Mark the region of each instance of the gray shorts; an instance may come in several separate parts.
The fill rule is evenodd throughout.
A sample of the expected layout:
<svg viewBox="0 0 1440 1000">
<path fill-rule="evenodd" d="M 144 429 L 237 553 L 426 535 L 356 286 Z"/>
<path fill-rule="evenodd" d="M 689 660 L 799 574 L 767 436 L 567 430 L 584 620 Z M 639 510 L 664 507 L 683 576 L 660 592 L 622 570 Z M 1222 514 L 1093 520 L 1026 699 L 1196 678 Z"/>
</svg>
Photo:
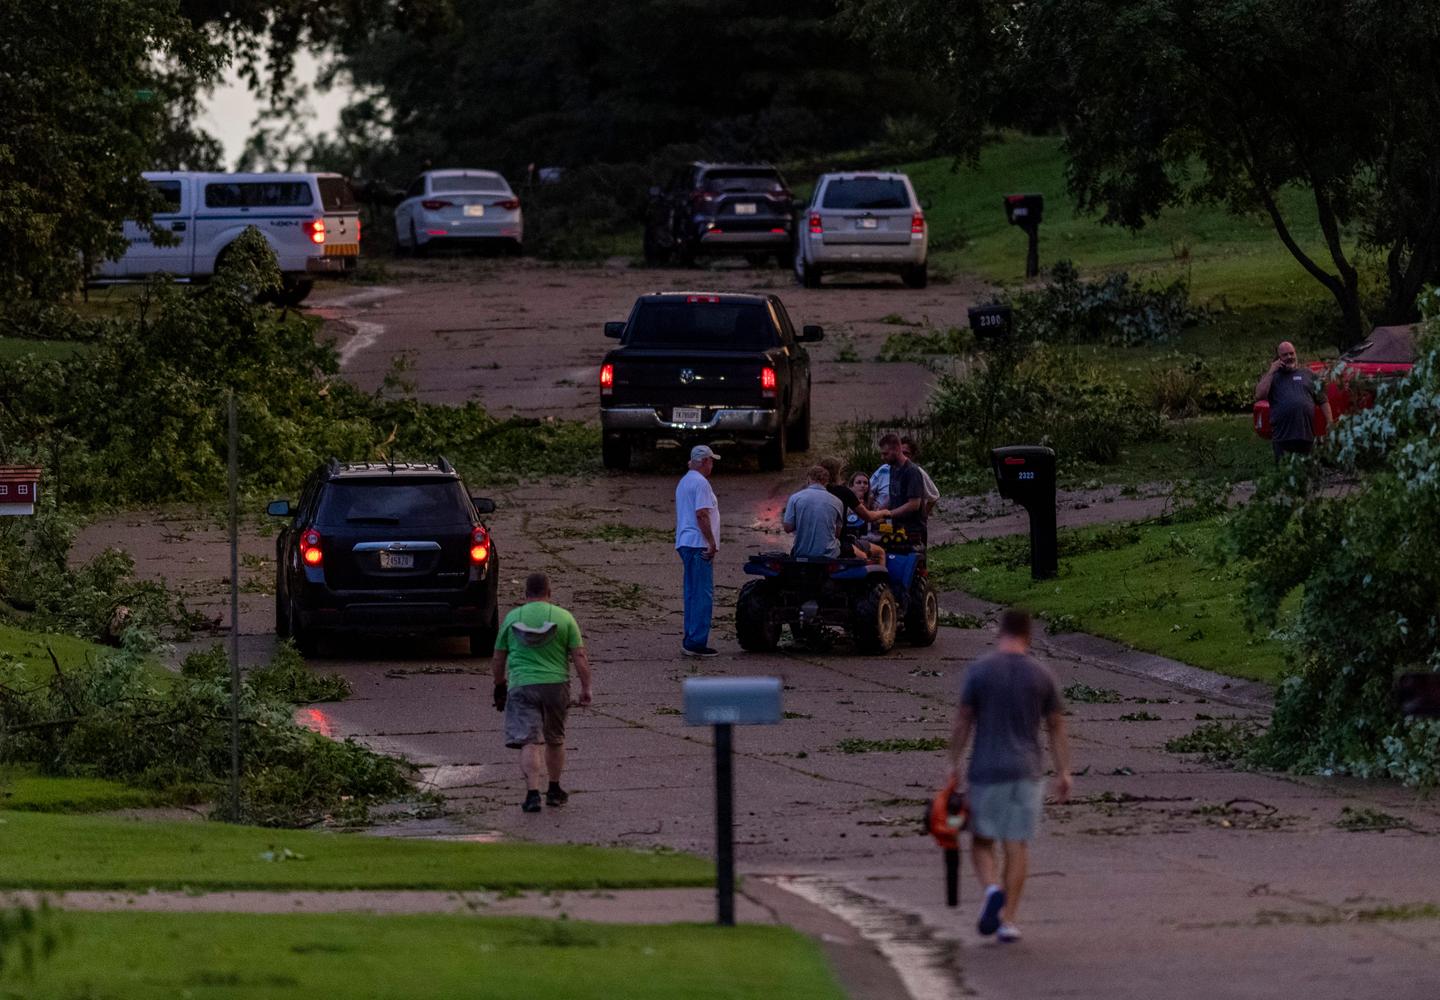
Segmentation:
<svg viewBox="0 0 1440 1000">
<path fill-rule="evenodd" d="M 563 746 L 565 741 L 565 724 L 570 703 L 570 686 L 568 682 L 525 685 L 509 689 L 507 698 L 504 725 L 505 745 L 511 749 L 542 743 L 553 746 Z"/>
<path fill-rule="evenodd" d="M 986 839 L 1016 842 L 1030 841 L 1035 834 L 1043 805 L 1045 786 L 1044 780 L 1017 780 L 1008 782 L 969 785 L 967 795 L 970 812 L 970 827 L 973 835 Z"/>
</svg>

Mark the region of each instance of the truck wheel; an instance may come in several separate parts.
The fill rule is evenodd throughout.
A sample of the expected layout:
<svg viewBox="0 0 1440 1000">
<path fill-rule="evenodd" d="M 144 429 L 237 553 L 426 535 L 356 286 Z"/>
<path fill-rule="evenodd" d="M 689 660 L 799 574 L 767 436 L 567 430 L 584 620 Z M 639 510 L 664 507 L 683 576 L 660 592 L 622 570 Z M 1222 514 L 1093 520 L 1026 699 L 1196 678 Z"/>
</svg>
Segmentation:
<svg viewBox="0 0 1440 1000">
<path fill-rule="evenodd" d="M 939 616 L 938 597 L 926 578 L 917 576 L 911 588 L 909 604 L 905 617 L 904 626 L 906 640 L 911 646 L 922 647 L 933 645 L 937 637 Z"/>
<path fill-rule="evenodd" d="M 416 229 L 412 220 L 410 226 L 410 245 L 413 256 L 417 258 L 423 258 L 428 256 L 428 248 L 419 242 Z"/>
<path fill-rule="evenodd" d="M 768 580 L 753 580 L 744 585 L 739 594 L 736 606 L 736 630 L 737 640 L 743 649 L 754 652 L 774 651 L 780 638 L 781 626 L 771 615 L 771 606 L 773 599 L 773 588 Z"/>
<path fill-rule="evenodd" d="M 275 635 L 280 639 L 287 639 L 291 637 L 292 631 L 292 626 L 288 599 L 284 597 L 277 586 L 275 601 Z"/>
<path fill-rule="evenodd" d="M 785 250 L 778 251 L 775 256 L 777 266 L 783 269 L 788 268 L 792 266 L 796 255 L 794 248 L 792 247 Z"/>
<path fill-rule="evenodd" d="M 811 407 L 809 402 L 807 401 L 804 411 L 798 420 L 789 428 L 787 446 L 790 451 L 805 452 L 810 449 L 811 423 Z"/>
<path fill-rule="evenodd" d="M 804 288 L 815 289 L 821 287 L 821 271 L 817 266 L 807 263 L 802 253 L 797 253 L 795 260 L 795 268 L 797 280 Z"/>
<path fill-rule="evenodd" d="M 297 306 L 307 298 L 313 288 L 314 281 L 310 279 L 293 279 L 289 277 L 282 279 L 282 287 L 277 297 L 277 301 L 282 305 L 292 307 Z"/>
<path fill-rule="evenodd" d="M 626 471 L 629 467 L 631 456 L 631 446 L 627 440 L 604 438 L 602 442 L 602 465 L 607 469 Z"/>
<path fill-rule="evenodd" d="M 786 459 L 786 431 L 782 428 L 774 437 L 761 448 L 759 455 L 759 464 L 762 471 L 784 471 Z"/>
<path fill-rule="evenodd" d="M 885 654 L 894 647 L 898 626 L 898 606 L 886 580 L 875 582 L 856 603 L 853 610 L 854 619 L 851 631 L 857 650 L 867 654 Z"/>
<path fill-rule="evenodd" d="M 498 630 L 492 626 L 475 630 L 469 633 L 469 643 L 470 655 L 474 657 L 489 657 L 493 655 Z"/>
<path fill-rule="evenodd" d="M 927 287 L 928 281 L 928 263 L 924 263 L 906 268 L 901 272 L 902 280 L 907 287 L 914 289 L 923 289 Z"/>
<path fill-rule="evenodd" d="M 319 653 L 319 636 L 317 630 L 310 626 L 304 626 L 292 603 L 289 610 L 290 636 L 298 652 L 307 659 L 317 657 Z"/>
</svg>

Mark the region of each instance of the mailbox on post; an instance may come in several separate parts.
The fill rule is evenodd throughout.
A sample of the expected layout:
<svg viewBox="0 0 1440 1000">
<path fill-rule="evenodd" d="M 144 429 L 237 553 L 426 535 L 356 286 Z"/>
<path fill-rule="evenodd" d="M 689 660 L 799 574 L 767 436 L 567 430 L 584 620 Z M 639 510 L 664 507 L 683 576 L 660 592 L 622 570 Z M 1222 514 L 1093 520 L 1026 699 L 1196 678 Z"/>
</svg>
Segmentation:
<svg viewBox="0 0 1440 1000">
<path fill-rule="evenodd" d="M 1010 340 L 1012 328 L 1012 307 L 1003 303 L 983 306 L 972 307 L 968 309 L 969 326 L 977 339 L 1003 342 Z"/>
<path fill-rule="evenodd" d="M 1056 510 L 1056 460 L 1054 451 L 1048 447 L 1020 445 L 996 448 L 992 452 L 992 463 L 1000 496 L 1019 504 L 1029 512 L 1032 578 L 1038 580 L 1052 578 L 1058 573 Z"/>
<path fill-rule="evenodd" d="M 733 776 L 733 725 L 778 724 L 782 719 L 781 704 L 782 683 L 779 678 L 742 677 L 738 678 L 690 678 L 683 682 L 684 719 L 687 725 L 714 725 L 714 749 L 716 789 L 717 923 L 726 926 L 734 925 Z"/>
<path fill-rule="evenodd" d="M 1035 277 L 1039 274 L 1038 251 L 1038 227 L 1043 219 L 1044 199 L 1043 194 L 1028 193 L 1004 195 L 1004 206 L 1009 224 L 1018 226 L 1027 233 L 1028 241 L 1026 277 Z"/>
</svg>

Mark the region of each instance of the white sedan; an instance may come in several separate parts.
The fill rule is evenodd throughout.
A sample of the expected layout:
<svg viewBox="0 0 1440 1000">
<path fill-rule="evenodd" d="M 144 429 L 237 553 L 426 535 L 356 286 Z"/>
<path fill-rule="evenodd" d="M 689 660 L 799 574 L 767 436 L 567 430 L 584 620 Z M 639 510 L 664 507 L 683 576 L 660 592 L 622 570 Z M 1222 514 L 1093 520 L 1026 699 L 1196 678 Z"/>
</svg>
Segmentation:
<svg viewBox="0 0 1440 1000">
<path fill-rule="evenodd" d="M 423 255 L 429 248 L 439 246 L 501 246 L 518 255 L 523 245 L 523 220 L 520 202 L 503 176 L 494 171 L 470 169 L 430 170 L 417 176 L 407 190 L 405 198 L 395 209 L 396 239 L 400 251 Z"/>
</svg>

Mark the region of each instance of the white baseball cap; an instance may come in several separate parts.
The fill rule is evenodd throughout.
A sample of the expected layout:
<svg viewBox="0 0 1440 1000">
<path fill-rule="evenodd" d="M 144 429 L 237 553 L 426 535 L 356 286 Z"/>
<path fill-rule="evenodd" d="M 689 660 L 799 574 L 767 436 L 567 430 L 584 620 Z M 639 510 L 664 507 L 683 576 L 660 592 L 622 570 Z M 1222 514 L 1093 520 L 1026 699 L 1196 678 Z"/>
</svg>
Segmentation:
<svg viewBox="0 0 1440 1000">
<path fill-rule="evenodd" d="M 720 456 L 713 451 L 708 445 L 698 445 L 693 447 L 690 453 L 690 462 L 697 462 L 706 459 L 720 460 Z"/>
</svg>

